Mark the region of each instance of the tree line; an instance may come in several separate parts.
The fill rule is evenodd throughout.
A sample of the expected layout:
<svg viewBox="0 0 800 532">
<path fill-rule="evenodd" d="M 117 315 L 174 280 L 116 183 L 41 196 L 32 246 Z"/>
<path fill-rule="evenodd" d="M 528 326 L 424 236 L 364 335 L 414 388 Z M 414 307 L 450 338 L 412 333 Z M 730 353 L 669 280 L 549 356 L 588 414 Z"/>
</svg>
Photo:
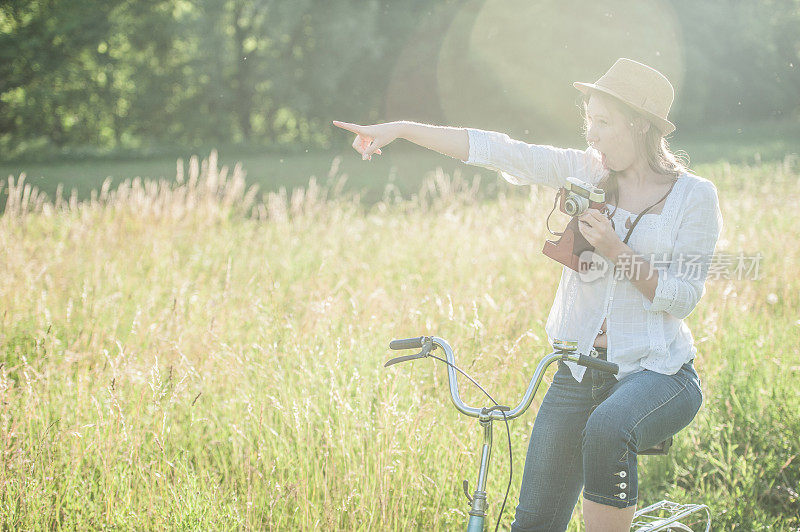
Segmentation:
<svg viewBox="0 0 800 532">
<path fill-rule="evenodd" d="M 327 144 L 331 131 L 328 124 L 331 117 L 382 118 L 387 87 L 395 62 L 409 38 L 422 27 L 433 33 L 444 31 L 455 12 L 480 7 L 483 2 L 451 0 L 405 0 L 401 2 L 367 0 L 101 0 L 11 0 L 0 3 L 0 149 L 7 153 L 26 141 L 36 140 L 55 145 L 134 146 L 146 142 L 235 142 Z M 680 22 L 685 81 L 675 121 L 689 129 L 720 123 L 797 116 L 800 88 L 800 0 L 767 0 L 759 2 L 672 0 L 670 4 Z M 435 107 L 421 105 L 420 119 L 440 120 Z"/>
</svg>

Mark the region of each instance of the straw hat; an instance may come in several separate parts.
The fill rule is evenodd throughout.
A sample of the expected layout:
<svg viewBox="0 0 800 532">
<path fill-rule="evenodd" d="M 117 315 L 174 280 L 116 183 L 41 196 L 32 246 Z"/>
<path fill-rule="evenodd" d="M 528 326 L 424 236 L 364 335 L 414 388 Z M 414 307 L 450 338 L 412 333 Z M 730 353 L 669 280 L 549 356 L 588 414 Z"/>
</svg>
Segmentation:
<svg viewBox="0 0 800 532">
<path fill-rule="evenodd" d="M 572 85 L 586 95 L 590 89 L 610 95 L 622 101 L 650 119 L 666 135 L 676 130 L 674 125 L 666 119 L 674 98 L 674 90 L 668 79 L 658 71 L 648 66 L 630 59 L 620 58 L 614 64 L 604 75 L 593 84 L 576 82 Z"/>
</svg>

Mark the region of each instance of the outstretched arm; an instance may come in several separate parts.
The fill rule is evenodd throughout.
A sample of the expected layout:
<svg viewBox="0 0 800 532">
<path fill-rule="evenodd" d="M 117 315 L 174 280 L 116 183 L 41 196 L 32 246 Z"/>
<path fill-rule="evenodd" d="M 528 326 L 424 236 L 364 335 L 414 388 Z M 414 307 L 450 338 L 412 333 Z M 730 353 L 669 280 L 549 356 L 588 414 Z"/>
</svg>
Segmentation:
<svg viewBox="0 0 800 532">
<path fill-rule="evenodd" d="M 398 138 L 403 138 L 415 144 L 464 161 L 469 158 L 469 142 L 467 130 L 460 128 L 428 125 L 405 121 L 392 122 L 365 126 L 344 122 L 334 121 L 333 125 L 357 134 L 352 146 L 362 155 L 365 160 L 371 159 L 372 154 L 381 154 L 381 148 Z"/>
<path fill-rule="evenodd" d="M 605 172 L 599 156 L 592 148 L 582 151 L 573 149 L 531 144 L 512 139 L 508 135 L 496 132 L 473 129 L 434 126 L 405 121 L 363 126 L 334 120 L 333 124 L 356 134 L 353 146 L 366 161 L 374 154 L 381 154 L 380 149 L 397 138 L 405 138 L 411 142 L 457 159 L 469 164 L 501 172 L 503 178 L 515 185 L 544 185 L 556 189 L 565 186 L 567 176 L 572 176 L 594 184 L 599 182 Z"/>
</svg>

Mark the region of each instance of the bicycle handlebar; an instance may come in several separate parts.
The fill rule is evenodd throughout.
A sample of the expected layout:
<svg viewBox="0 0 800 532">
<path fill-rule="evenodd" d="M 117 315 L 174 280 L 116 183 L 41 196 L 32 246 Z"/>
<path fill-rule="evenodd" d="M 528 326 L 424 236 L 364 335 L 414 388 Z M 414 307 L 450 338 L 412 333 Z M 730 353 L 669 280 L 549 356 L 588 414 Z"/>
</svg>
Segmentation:
<svg viewBox="0 0 800 532">
<path fill-rule="evenodd" d="M 416 348 L 421 348 L 423 344 L 424 336 L 420 336 L 420 337 L 401 339 L 392 340 L 389 345 L 390 349 L 395 350 L 409 349 Z"/>
<path fill-rule="evenodd" d="M 519 404 L 503 415 L 503 412 L 495 410 L 488 412 L 484 409 L 468 406 L 461 400 L 458 386 L 454 354 L 452 349 L 446 341 L 437 337 L 420 337 L 390 341 L 390 349 L 399 349 L 420 348 L 428 341 L 444 350 L 448 362 L 447 371 L 451 398 L 457 410 L 468 416 L 477 418 L 498 420 L 515 418 L 523 414 L 529 407 L 545 373 L 549 365 L 559 360 L 571 361 L 592 369 L 616 374 L 618 370 L 618 364 L 609 362 L 568 351 L 557 349 L 543 358 L 539 363 Z"/>
<path fill-rule="evenodd" d="M 596 358 L 586 356 L 581 354 L 577 362 L 580 365 L 593 369 L 614 374 L 618 373 L 619 369 L 617 364 Z"/>
</svg>

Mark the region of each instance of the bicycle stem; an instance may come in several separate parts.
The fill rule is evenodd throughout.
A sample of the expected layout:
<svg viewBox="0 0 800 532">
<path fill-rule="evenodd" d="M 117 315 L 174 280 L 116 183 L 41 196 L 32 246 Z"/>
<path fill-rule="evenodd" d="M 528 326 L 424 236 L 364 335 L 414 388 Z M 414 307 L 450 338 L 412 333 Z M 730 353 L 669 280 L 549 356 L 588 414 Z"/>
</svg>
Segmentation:
<svg viewBox="0 0 800 532">
<path fill-rule="evenodd" d="M 488 469 L 491 456 L 493 432 L 492 419 L 490 415 L 485 415 L 480 418 L 480 422 L 484 430 L 479 473 L 477 485 L 471 501 L 470 518 L 468 526 L 468 532 L 477 531 L 483 531 L 484 525 L 484 521 L 488 507 L 486 491 L 486 486 L 488 474 Z"/>
</svg>

